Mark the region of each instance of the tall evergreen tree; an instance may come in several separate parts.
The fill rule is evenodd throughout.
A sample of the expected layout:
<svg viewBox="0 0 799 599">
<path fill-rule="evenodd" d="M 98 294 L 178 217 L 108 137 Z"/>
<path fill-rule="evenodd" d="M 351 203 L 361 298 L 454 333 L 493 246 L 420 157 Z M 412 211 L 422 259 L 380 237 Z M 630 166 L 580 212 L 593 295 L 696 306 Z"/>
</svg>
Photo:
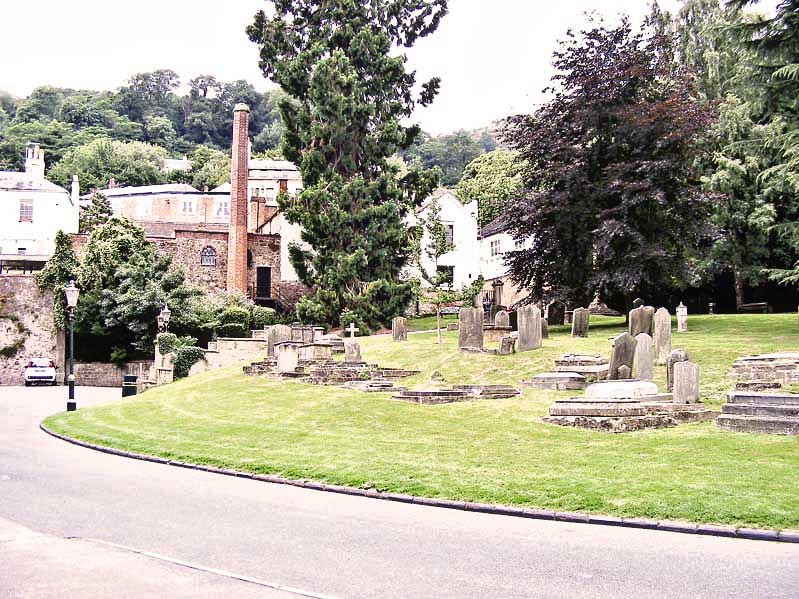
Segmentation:
<svg viewBox="0 0 799 599">
<path fill-rule="evenodd" d="M 110 219 L 113 214 L 111 203 L 103 193 L 97 192 L 92 195 L 91 202 L 86 208 L 81 211 L 79 221 L 79 233 L 84 234 L 88 234 L 96 227 L 106 223 Z"/>
<path fill-rule="evenodd" d="M 439 78 L 424 83 L 419 97 L 414 96 L 415 73 L 405 71 L 405 55 L 390 55 L 395 48 L 412 46 L 417 39 L 434 32 L 447 9 L 447 0 L 348 0 L 337 2 L 318 0 L 271 0 L 275 14 L 270 17 L 260 10 L 247 30 L 250 39 L 260 46 L 260 68 L 289 95 L 278 103 L 285 126 L 283 145 L 284 156 L 298 165 L 306 188 L 294 198 L 282 193 L 277 200 L 289 221 L 301 225 L 307 247 L 291 246 L 290 259 L 302 282 L 315 291 L 297 305 L 298 316 L 307 321 L 337 323 L 342 311 L 350 308 L 371 326 L 385 324 L 412 299 L 412 284 L 400 280 L 400 272 L 411 256 L 412 238 L 402 219 L 436 187 L 436 175 L 413 168 L 402 177 L 389 158 L 396 152 L 410 146 L 420 131 L 418 126 L 403 127 L 399 120 L 409 117 L 416 105 L 430 105 L 439 88 Z"/>
<path fill-rule="evenodd" d="M 65 293 L 61 290 L 69 281 L 77 278 L 79 267 L 69 236 L 59 229 L 55 237 L 55 246 L 53 255 L 49 258 L 43 269 L 36 276 L 37 285 L 41 291 L 48 290 L 52 292 L 54 301 L 53 318 L 55 326 L 62 331 L 65 327 L 67 307 Z"/>
</svg>

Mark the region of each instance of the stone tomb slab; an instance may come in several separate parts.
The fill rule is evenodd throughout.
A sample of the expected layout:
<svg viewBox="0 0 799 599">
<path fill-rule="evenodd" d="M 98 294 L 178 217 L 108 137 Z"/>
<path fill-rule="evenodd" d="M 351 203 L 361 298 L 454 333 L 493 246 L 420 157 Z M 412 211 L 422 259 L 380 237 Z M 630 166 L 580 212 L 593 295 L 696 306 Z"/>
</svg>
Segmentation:
<svg viewBox="0 0 799 599">
<path fill-rule="evenodd" d="M 587 383 L 586 377 L 579 373 L 565 371 L 567 372 L 547 372 L 536 375 L 528 382 L 522 382 L 523 385 L 541 389 L 564 391 L 562 390 L 580 390 L 584 389 Z"/>
</svg>

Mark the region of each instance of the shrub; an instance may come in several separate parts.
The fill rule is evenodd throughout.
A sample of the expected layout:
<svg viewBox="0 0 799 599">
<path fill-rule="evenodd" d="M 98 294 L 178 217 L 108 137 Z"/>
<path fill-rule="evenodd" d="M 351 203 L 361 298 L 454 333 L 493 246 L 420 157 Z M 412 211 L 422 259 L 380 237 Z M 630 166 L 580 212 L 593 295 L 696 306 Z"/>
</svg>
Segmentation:
<svg viewBox="0 0 799 599">
<path fill-rule="evenodd" d="M 219 318 L 221 325 L 239 324 L 246 329 L 249 329 L 250 313 L 247 308 L 235 306 L 228 306 L 222 313 Z"/>
<path fill-rule="evenodd" d="M 218 337 L 227 338 L 247 338 L 250 336 L 249 329 L 247 326 L 237 323 L 231 323 L 229 324 L 223 324 L 218 326 L 216 330 Z"/>
<path fill-rule="evenodd" d="M 204 350 L 195 346 L 184 346 L 177 348 L 173 355 L 174 373 L 174 378 L 182 378 L 188 376 L 189 370 L 194 364 L 205 356 Z"/>
<path fill-rule="evenodd" d="M 345 309 L 340 316 L 340 321 L 342 329 L 349 327 L 350 323 L 354 323 L 359 330 L 356 336 L 362 336 L 370 334 L 370 330 L 363 318 L 357 313 L 349 309 Z"/>
<path fill-rule="evenodd" d="M 178 347 L 178 336 L 172 333 L 166 332 L 158 334 L 157 340 L 159 352 L 163 355 L 171 353 Z"/>
<path fill-rule="evenodd" d="M 262 329 L 266 326 L 272 325 L 277 323 L 277 315 L 275 310 L 270 308 L 255 305 L 251 307 L 250 326 L 253 329 Z"/>
</svg>

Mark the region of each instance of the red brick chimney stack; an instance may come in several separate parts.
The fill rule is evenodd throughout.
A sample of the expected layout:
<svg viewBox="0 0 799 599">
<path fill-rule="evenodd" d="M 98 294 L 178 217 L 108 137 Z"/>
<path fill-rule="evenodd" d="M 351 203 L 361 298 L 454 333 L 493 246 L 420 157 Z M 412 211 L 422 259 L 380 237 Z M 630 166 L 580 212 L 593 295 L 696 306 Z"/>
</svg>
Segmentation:
<svg viewBox="0 0 799 599">
<path fill-rule="evenodd" d="M 247 253 L 248 238 L 247 223 L 248 201 L 248 152 L 249 148 L 248 131 L 249 108 L 246 104 L 238 103 L 234 108 L 231 179 L 230 220 L 228 243 L 228 254 L 227 291 L 247 294 L 248 288 Z"/>
</svg>

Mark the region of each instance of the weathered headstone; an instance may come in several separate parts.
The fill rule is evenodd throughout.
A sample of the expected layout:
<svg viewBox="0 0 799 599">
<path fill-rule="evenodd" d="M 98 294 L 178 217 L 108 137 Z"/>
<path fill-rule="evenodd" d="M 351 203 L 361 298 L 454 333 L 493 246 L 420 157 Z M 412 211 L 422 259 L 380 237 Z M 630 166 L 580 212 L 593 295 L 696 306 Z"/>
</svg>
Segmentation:
<svg viewBox="0 0 799 599">
<path fill-rule="evenodd" d="M 502 338 L 500 343 L 499 354 L 502 355 L 509 355 L 515 353 L 515 346 L 517 338 L 509 335 Z"/>
<path fill-rule="evenodd" d="M 625 365 L 623 365 L 618 368 L 618 379 L 621 380 L 632 379 L 632 373 L 631 368 Z"/>
<path fill-rule="evenodd" d="M 446 330 L 449 331 L 455 331 L 459 330 L 459 326 L 458 323 L 454 322 L 449 322 L 448 324 L 447 322 Z"/>
<path fill-rule="evenodd" d="M 564 303 L 558 300 L 553 300 L 547 305 L 546 312 L 546 319 L 549 324 L 554 326 L 557 325 L 563 325 L 565 317 L 565 307 Z"/>
<path fill-rule="evenodd" d="M 587 308 L 578 308 L 573 311 L 572 320 L 572 328 L 571 337 L 587 337 L 588 335 L 590 312 Z"/>
<path fill-rule="evenodd" d="M 699 377 L 700 375 L 699 366 L 688 361 L 674 363 L 674 386 L 673 393 L 674 403 L 686 404 L 698 402 L 699 396 Z"/>
<path fill-rule="evenodd" d="M 394 342 L 407 341 L 407 319 L 401 316 L 399 316 L 392 319 L 392 338 Z"/>
<path fill-rule="evenodd" d="M 504 310 L 499 310 L 494 317 L 494 327 L 510 327 L 509 314 Z"/>
<path fill-rule="evenodd" d="M 459 349 L 483 349 L 483 310 L 479 308 L 461 308 L 459 312 Z"/>
<path fill-rule="evenodd" d="M 519 335 L 518 346 L 518 351 L 521 352 L 537 349 L 542 346 L 542 335 L 541 312 L 537 305 L 526 305 L 518 308 L 518 331 Z"/>
<path fill-rule="evenodd" d="M 629 311 L 629 334 L 634 337 L 641 333 L 652 334 L 652 322 L 654 311 L 653 307 L 645 306 L 640 306 Z"/>
<path fill-rule="evenodd" d="M 541 321 L 542 329 L 542 334 L 541 332 L 542 339 L 548 339 L 549 337 L 549 333 L 548 328 L 549 324 L 547 319 L 542 317 Z"/>
<path fill-rule="evenodd" d="M 271 326 L 267 334 L 268 350 L 268 357 L 275 357 L 275 346 L 279 343 L 291 340 L 291 328 L 286 325 L 279 324 Z"/>
<path fill-rule="evenodd" d="M 677 332 L 687 332 L 688 328 L 688 311 L 686 306 L 681 302 L 676 309 L 677 323 Z"/>
<path fill-rule="evenodd" d="M 609 381 L 619 379 L 619 367 L 626 366 L 631 373 L 637 342 L 629 333 L 625 332 L 611 339 L 612 345 L 608 376 Z"/>
<path fill-rule="evenodd" d="M 291 334 L 290 340 L 305 343 L 312 343 L 314 340 L 314 327 L 309 325 L 304 325 L 297 323 L 293 323 L 290 328 Z"/>
<path fill-rule="evenodd" d="M 277 359 L 277 370 L 279 374 L 294 374 L 298 365 L 299 355 L 298 345 L 296 343 L 284 342 L 276 345 Z"/>
<path fill-rule="evenodd" d="M 661 307 L 655 312 L 654 319 L 654 332 L 655 362 L 659 365 L 664 365 L 671 350 L 671 316 L 666 308 Z"/>
<path fill-rule="evenodd" d="M 640 333 L 635 338 L 636 342 L 636 346 L 633 365 L 633 371 L 637 379 L 647 381 L 651 381 L 654 377 L 654 372 L 652 348 L 652 338 L 647 333 Z"/>
<path fill-rule="evenodd" d="M 345 364 L 363 364 L 364 362 L 361 356 L 360 347 L 359 343 L 353 338 L 345 340 L 344 346 L 345 350 L 344 361 Z"/>
<path fill-rule="evenodd" d="M 667 385 L 667 391 L 672 393 L 674 386 L 674 368 L 675 364 L 689 360 L 689 355 L 683 349 L 675 349 L 670 352 L 666 363 Z"/>
<path fill-rule="evenodd" d="M 325 334 L 325 328 L 320 326 L 314 326 L 313 328 L 312 326 L 313 334 L 313 342 L 317 342 L 320 341 Z"/>
</svg>

